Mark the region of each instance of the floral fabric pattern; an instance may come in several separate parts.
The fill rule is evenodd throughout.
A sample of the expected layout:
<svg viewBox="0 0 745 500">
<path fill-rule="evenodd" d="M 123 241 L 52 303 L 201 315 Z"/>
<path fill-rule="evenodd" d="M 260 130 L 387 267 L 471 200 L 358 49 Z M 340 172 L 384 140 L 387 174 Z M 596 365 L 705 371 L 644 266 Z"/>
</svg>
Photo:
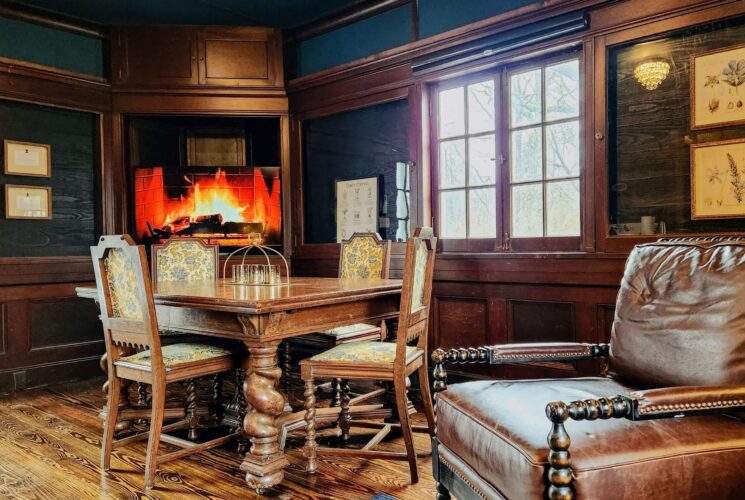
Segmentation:
<svg viewBox="0 0 745 500">
<path fill-rule="evenodd" d="M 423 306 L 424 285 L 427 263 L 429 253 L 425 242 L 420 242 L 415 254 L 414 278 L 413 279 L 412 293 L 411 310 L 414 311 Z"/>
<path fill-rule="evenodd" d="M 370 236 L 358 237 L 353 236 L 351 240 L 343 245 L 340 278 L 381 278 L 383 270 L 383 264 L 384 247 L 376 242 L 374 238 Z"/>
<path fill-rule="evenodd" d="M 379 327 L 373 325 L 360 323 L 349 325 L 328 329 L 319 333 L 326 334 L 336 336 L 361 332 L 369 331 L 375 329 L 379 329 Z"/>
<path fill-rule="evenodd" d="M 104 261 L 106 272 L 113 317 L 135 320 L 142 320 L 143 316 L 141 306 L 141 298 L 145 295 L 138 285 L 135 264 L 122 248 L 111 248 Z"/>
<path fill-rule="evenodd" d="M 165 367 L 168 368 L 180 364 L 207 360 L 232 355 L 231 351 L 227 349 L 206 344 L 186 343 L 163 346 L 161 350 Z M 151 366 L 151 357 L 150 350 L 146 350 L 133 355 L 121 358 L 120 361 L 146 366 Z"/>
<path fill-rule="evenodd" d="M 371 341 L 367 342 L 354 342 L 338 345 L 327 351 L 312 357 L 311 360 L 315 361 L 338 362 L 356 362 L 380 364 L 390 364 L 394 362 L 396 351 L 396 343 L 388 342 L 378 342 Z M 411 346 L 406 346 L 406 358 L 411 357 L 418 348 Z"/>
<path fill-rule="evenodd" d="M 204 247 L 199 241 L 180 241 L 176 240 L 171 242 L 165 247 L 157 250 L 157 280 L 162 281 L 179 281 L 212 280 L 216 278 L 215 273 L 216 264 L 214 250 L 208 247 Z"/>
</svg>

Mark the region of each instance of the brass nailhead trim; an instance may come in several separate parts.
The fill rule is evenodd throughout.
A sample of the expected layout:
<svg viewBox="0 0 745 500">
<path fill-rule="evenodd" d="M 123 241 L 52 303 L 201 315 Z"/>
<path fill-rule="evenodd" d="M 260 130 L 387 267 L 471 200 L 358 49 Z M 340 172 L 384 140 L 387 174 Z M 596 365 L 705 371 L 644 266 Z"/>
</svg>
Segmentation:
<svg viewBox="0 0 745 500">
<path fill-rule="evenodd" d="M 492 350 L 492 354 L 495 358 L 502 359 L 534 358 L 548 358 L 562 356 L 582 356 L 591 354 L 589 350 L 570 352 L 536 353 L 538 354 L 522 353 L 500 354 L 498 350 Z"/>
<path fill-rule="evenodd" d="M 443 463 L 458 477 L 468 486 L 481 498 L 484 500 L 488 500 L 487 496 L 473 485 L 468 479 L 451 464 L 443 458 L 441 454 L 438 455 L 439 460 Z"/>
<path fill-rule="evenodd" d="M 662 413 L 672 411 L 706 409 L 721 409 L 740 406 L 745 406 L 745 400 L 741 399 L 737 400 L 729 400 L 709 402 L 691 403 L 683 403 L 668 405 L 653 405 L 640 408 L 638 412 L 644 414 L 653 413 Z"/>
</svg>

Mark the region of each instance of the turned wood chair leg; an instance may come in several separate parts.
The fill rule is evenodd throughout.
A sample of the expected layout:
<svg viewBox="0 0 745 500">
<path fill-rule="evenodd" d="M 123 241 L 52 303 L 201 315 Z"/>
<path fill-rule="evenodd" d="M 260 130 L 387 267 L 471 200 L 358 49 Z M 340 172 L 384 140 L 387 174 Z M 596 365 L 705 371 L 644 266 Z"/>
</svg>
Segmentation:
<svg viewBox="0 0 745 500">
<path fill-rule="evenodd" d="M 340 391 L 339 387 L 342 379 L 337 378 L 333 378 L 331 382 L 332 391 L 332 395 L 331 400 L 329 406 L 332 407 L 338 407 L 340 404 Z"/>
<path fill-rule="evenodd" d="M 435 419 L 433 401 L 431 396 L 428 375 L 428 367 L 425 362 L 418 370 L 418 376 L 421 396 L 422 396 L 424 412 L 427 420 L 428 432 L 431 437 L 435 437 Z"/>
<path fill-rule="evenodd" d="M 217 419 L 218 424 L 221 422 L 224 414 L 223 397 L 223 373 L 214 374 L 213 381 L 213 385 L 212 412 Z"/>
<path fill-rule="evenodd" d="M 345 379 L 340 381 L 340 411 L 338 419 L 338 426 L 341 431 L 341 441 L 345 443 L 349 440 L 351 424 L 351 415 L 349 410 L 349 406 L 351 398 L 349 393 L 350 391 L 349 381 Z"/>
<path fill-rule="evenodd" d="M 152 388 L 152 398 L 151 403 L 152 409 L 149 435 L 147 447 L 145 469 L 145 489 L 153 488 L 157 466 L 157 456 L 159 445 L 163 420 L 165 404 L 165 386 L 154 385 Z"/>
<path fill-rule="evenodd" d="M 412 427 L 408 410 L 408 402 L 406 377 L 402 380 L 394 380 L 394 390 L 396 398 L 396 406 L 400 424 L 400 428 L 403 435 L 409 462 L 412 484 L 418 483 L 418 466 L 416 452 L 414 447 Z"/>
<path fill-rule="evenodd" d="M 282 384 L 286 399 L 289 403 L 290 400 L 291 386 L 291 371 L 292 367 L 291 354 L 291 346 L 289 341 L 285 339 L 283 346 L 283 363 Z"/>
<path fill-rule="evenodd" d="M 315 405 L 316 401 L 315 396 L 315 387 L 313 378 L 309 378 L 305 383 L 304 398 L 305 396 L 305 415 L 304 417 L 306 425 L 306 441 L 303 450 L 304 457 L 307 458 L 306 472 L 310 474 L 315 474 L 317 467 L 317 444 L 315 440 Z"/>
<path fill-rule="evenodd" d="M 234 397 L 237 407 L 238 421 L 235 430 L 236 432 L 243 429 L 245 416 L 246 416 L 246 403 L 243 389 L 243 385 L 245 381 L 245 370 L 241 368 L 235 369 L 235 392 Z M 237 443 L 237 451 L 240 455 L 244 455 L 248 449 L 249 441 L 245 434 L 242 434 Z"/>
<path fill-rule="evenodd" d="M 109 398 L 106 410 L 106 419 L 104 423 L 104 430 L 102 442 L 101 468 L 106 472 L 110 469 L 111 454 L 113 449 L 113 443 L 119 409 L 118 401 L 113 398 Z M 108 386 L 113 394 L 118 394 L 121 386 L 121 380 L 115 377 L 109 377 Z"/>
<path fill-rule="evenodd" d="M 191 441 L 195 441 L 198 437 L 198 430 L 199 418 L 197 414 L 197 392 L 196 381 L 193 379 L 189 379 L 186 383 L 186 419 L 188 423 L 188 433 L 187 438 Z"/>
</svg>

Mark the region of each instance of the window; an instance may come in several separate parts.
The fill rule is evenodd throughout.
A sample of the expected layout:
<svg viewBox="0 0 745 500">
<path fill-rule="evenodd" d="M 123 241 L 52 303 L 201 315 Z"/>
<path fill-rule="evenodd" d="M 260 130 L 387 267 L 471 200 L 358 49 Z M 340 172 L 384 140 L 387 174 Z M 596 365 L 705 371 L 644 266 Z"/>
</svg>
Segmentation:
<svg viewBox="0 0 745 500">
<path fill-rule="evenodd" d="M 513 68 L 505 68 L 491 74 L 482 74 L 469 80 L 444 84 L 436 89 L 436 179 L 439 236 L 445 249 L 464 250 L 507 250 L 578 249 L 581 229 L 580 214 L 581 130 L 580 121 L 580 59 L 576 56 Z"/>
</svg>

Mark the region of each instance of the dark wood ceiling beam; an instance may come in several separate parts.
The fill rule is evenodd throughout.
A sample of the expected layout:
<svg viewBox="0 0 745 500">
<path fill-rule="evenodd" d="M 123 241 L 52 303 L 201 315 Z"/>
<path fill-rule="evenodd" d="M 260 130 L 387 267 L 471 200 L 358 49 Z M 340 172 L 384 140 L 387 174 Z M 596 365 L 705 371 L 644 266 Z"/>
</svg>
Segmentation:
<svg viewBox="0 0 745 500">
<path fill-rule="evenodd" d="M 4 1 L 0 0 L 0 16 L 19 20 L 56 29 L 67 31 L 76 34 L 101 39 L 108 39 L 108 31 L 104 26 L 72 18 L 56 13 L 21 4 L 14 1 Z"/>
<path fill-rule="evenodd" d="M 415 4 L 417 0 L 362 0 L 342 10 L 321 18 L 312 22 L 287 31 L 288 39 L 295 42 L 299 42 L 357 22 L 398 7 L 410 4 Z"/>
</svg>

